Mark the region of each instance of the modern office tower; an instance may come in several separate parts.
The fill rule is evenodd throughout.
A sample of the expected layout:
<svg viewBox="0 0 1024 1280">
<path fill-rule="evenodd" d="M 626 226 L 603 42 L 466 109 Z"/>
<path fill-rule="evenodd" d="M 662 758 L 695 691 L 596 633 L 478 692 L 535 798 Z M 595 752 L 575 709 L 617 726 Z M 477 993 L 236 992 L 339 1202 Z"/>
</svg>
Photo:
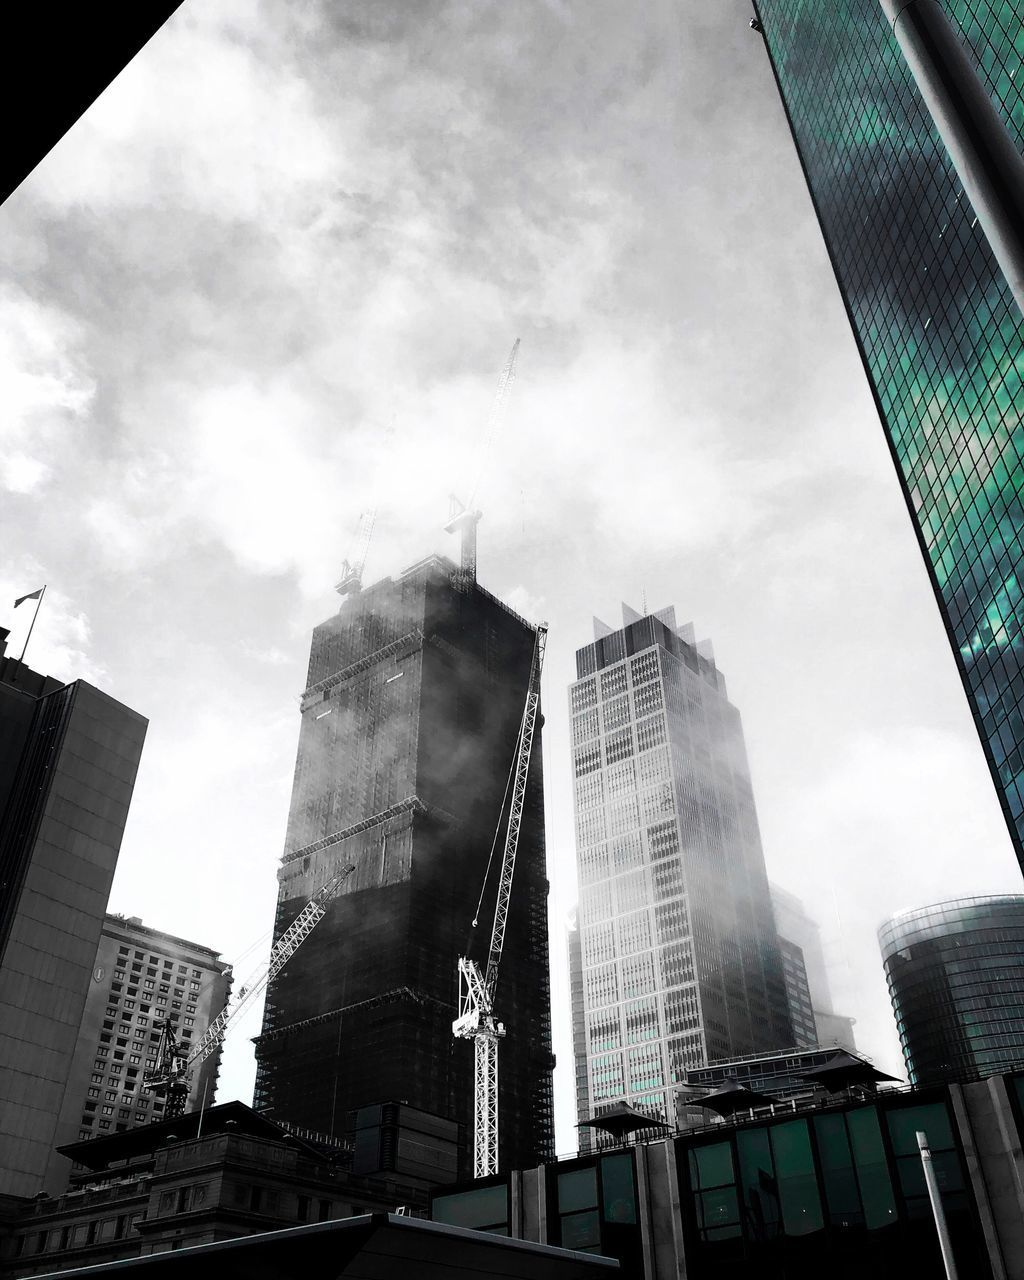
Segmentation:
<svg viewBox="0 0 1024 1280">
<path fill-rule="evenodd" d="M 1024 867 L 1024 678 L 1021 625 L 1024 559 L 1019 491 L 1024 480 L 1024 429 L 1021 424 L 1024 321 L 939 135 L 878 0 L 841 0 L 811 5 L 801 0 L 754 0 L 756 10 L 804 172 L 957 664 L 1017 853 Z M 1024 145 L 1019 10 L 1008 0 L 945 0 L 979 76 L 1019 151 Z"/>
<path fill-rule="evenodd" d="M 856 1051 L 853 1029 L 854 1019 L 835 1013 L 819 926 L 807 912 L 800 898 L 772 883 L 770 887 L 774 917 L 782 948 L 787 986 L 798 1045 L 803 1047 L 840 1045 L 850 1051 Z M 813 1040 L 805 1039 L 812 1034 Z"/>
<path fill-rule="evenodd" d="M 623 1100 L 652 1114 L 674 1116 L 673 1094 L 688 1069 L 721 1058 L 793 1046 L 793 1034 L 740 721 L 707 643 L 695 645 L 692 626 L 676 628 L 673 609 L 642 617 L 623 605 L 623 627 L 616 632 L 595 619 L 595 642 L 577 651 L 577 679 L 570 688 L 586 1042 L 591 1107 Z"/>
<path fill-rule="evenodd" d="M 915 1085 L 930 1085 L 946 1081 L 984 1077 L 1024 1064 L 1024 896 L 996 896 L 959 899 L 901 913 L 882 924 L 878 934 L 886 976 L 909 1078 Z"/>
<path fill-rule="evenodd" d="M 578 905 L 570 913 L 566 932 L 571 1010 L 571 1027 L 573 1046 L 576 1111 L 580 1118 L 591 1115 L 588 1063 L 586 1049 L 586 1021 L 581 940 L 578 916 Z M 593 1134 L 589 1128 L 578 1129 L 578 1141 L 581 1152 L 591 1150 Z"/>
<path fill-rule="evenodd" d="M 275 928 L 278 937 L 335 868 L 355 866 L 324 918 L 268 989 L 263 1033 L 257 1040 L 256 1106 L 277 1118 L 327 1135 L 345 1135 L 353 1109 L 385 1101 L 398 1101 L 462 1124 L 462 1167 L 473 1138 L 472 1045 L 451 1039 L 458 995 L 457 962 L 460 953 L 486 960 L 501 845 L 499 841 L 479 915 L 477 907 L 512 765 L 527 692 L 535 639 L 535 629 L 443 557 L 431 556 L 397 576 L 345 597 L 339 613 L 314 630 L 306 693 L 302 697 L 299 743 Z M 552 1080 L 541 747 L 539 731 L 534 741 L 495 1011 L 507 1032 L 499 1051 L 500 1156 L 503 1166 L 553 1151 Z"/>
<path fill-rule="evenodd" d="M 107 914 L 104 920 L 58 1128 L 57 1145 L 125 1130 L 160 1116 L 164 1108 L 163 1097 L 142 1088 L 143 1071 L 156 1066 L 155 1052 L 161 1035 L 154 1025 L 166 1017 L 173 1025 L 180 1045 L 188 1051 L 224 1007 L 231 987 L 231 969 L 213 949 L 143 925 L 141 918 Z M 186 1110 L 213 1104 L 220 1061 L 219 1047 L 194 1072 Z"/>
<path fill-rule="evenodd" d="M 7 631 L 0 628 L 0 1031 L 0 1193 L 30 1196 L 43 1191 L 55 1141 L 109 894 L 148 721 L 82 680 L 63 685 L 4 655 Z"/>
</svg>

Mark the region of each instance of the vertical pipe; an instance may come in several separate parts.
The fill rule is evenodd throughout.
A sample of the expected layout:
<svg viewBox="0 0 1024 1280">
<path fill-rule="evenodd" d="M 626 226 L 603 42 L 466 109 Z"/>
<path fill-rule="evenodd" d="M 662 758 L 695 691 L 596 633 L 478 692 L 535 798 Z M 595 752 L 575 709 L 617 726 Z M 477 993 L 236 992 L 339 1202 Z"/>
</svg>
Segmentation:
<svg viewBox="0 0 1024 1280">
<path fill-rule="evenodd" d="M 988 93 L 981 83 L 961 40 L 937 0 L 880 0 L 883 9 L 954 166 L 1019 307 L 1024 313 L 1024 161 Z"/>
<path fill-rule="evenodd" d="M 956 1268 L 940 1193 L 932 1161 L 932 1156 L 925 1133 L 917 1130 L 916 1137 L 921 1157 L 924 1175 L 935 1223 L 946 1276 L 948 1280 L 958 1280 Z"/>
</svg>

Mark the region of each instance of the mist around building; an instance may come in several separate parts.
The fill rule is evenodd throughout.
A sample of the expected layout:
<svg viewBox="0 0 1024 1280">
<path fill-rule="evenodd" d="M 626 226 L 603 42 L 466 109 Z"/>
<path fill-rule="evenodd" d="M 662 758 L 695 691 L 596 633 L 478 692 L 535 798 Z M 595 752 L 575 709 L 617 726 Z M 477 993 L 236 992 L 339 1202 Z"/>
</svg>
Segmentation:
<svg viewBox="0 0 1024 1280">
<path fill-rule="evenodd" d="M 154 723 L 87 679 L 58 680 L 25 661 L 35 623 L 46 628 L 45 588 L 24 584 L 32 622 L 18 658 L 0 643 L 0 1276 L 176 1270 L 280 1277 L 299 1273 L 477 1275 L 791 1280 L 820 1275 L 1007 1280 L 1024 1277 L 1024 894 L 976 894 L 914 904 L 878 924 L 878 955 L 903 1056 L 903 1077 L 884 1071 L 859 1044 L 854 1011 L 834 999 L 834 944 L 795 886 L 770 881 L 743 723 L 710 639 L 676 616 L 677 601 L 577 621 L 574 679 L 563 690 L 544 677 L 548 623 L 524 616 L 481 583 L 475 494 L 448 507 L 452 555 L 432 553 L 364 582 L 377 508 L 366 510 L 335 587 L 340 602 L 312 631 L 274 915 L 260 968 L 242 982 L 214 938 L 190 939 L 107 909 L 140 763 Z M 757 0 L 749 30 L 764 46 L 910 519 L 1013 848 L 1024 866 L 1024 727 L 1020 624 L 1024 227 L 1019 21 L 1010 4 L 809 5 Z M 545 778 L 571 778 L 578 900 L 562 935 L 550 937 Z M 566 980 L 577 1147 L 556 1149 L 552 972 Z M 222 1048 L 245 1010 L 262 1009 L 252 1099 L 218 1097 Z M 544 761 L 544 703 L 564 706 L 569 749 Z M 489 434 L 514 381 L 518 339 L 500 376 Z"/>
</svg>

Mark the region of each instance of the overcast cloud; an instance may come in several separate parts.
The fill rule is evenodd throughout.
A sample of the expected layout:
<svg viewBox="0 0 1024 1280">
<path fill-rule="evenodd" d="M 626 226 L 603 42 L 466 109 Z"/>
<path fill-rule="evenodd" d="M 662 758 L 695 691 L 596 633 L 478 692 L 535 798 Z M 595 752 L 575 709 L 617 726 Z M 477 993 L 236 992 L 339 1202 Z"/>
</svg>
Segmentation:
<svg viewBox="0 0 1024 1280">
<path fill-rule="evenodd" d="M 552 630 L 545 688 L 545 758 L 552 907 L 559 1150 L 574 1137 L 562 919 L 576 897 L 565 690 L 594 613 L 617 626 L 619 601 L 676 609 L 710 637 L 745 725 L 770 876 L 802 897 L 823 923 L 838 1009 L 856 1016 L 861 1046 L 887 1070 L 902 1069 L 873 931 L 887 912 L 960 894 L 1021 888 L 1009 844 L 783 118 L 761 40 L 748 30 L 744 0 L 677 0 L 633 9 L 608 1 L 462 2 L 189 0 L 0 210 L 0 530 L 6 598 L 50 584 L 28 658 L 39 669 L 90 679 L 152 722 L 110 907 L 239 957 L 271 929 L 311 627 L 338 606 L 331 589 L 364 507 L 380 506 L 366 578 L 393 573 L 432 550 L 455 551 L 441 530 L 450 490 L 467 495 L 480 475 L 482 584 Z M 232 1035 L 219 1096 L 250 1099 L 256 1012 Z M 516 335 L 522 338 L 518 377 L 499 433 L 485 454 L 483 432 L 499 372 Z M 19 647 L 30 610 L 0 609 Z"/>
</svg>

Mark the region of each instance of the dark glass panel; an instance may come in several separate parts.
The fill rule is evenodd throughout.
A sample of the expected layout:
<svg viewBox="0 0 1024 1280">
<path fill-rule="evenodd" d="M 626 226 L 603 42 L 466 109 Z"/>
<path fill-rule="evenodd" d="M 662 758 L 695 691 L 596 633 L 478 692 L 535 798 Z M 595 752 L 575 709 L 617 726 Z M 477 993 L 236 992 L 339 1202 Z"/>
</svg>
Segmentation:
<svg viewBox="0 0 1024 1280">
<path fill-rule="evenodd" d="M 937 1151 L 953 1149 L 955 1145 L 947 1109 L 943 1102 L 904 1107 L 887 1112 L 887 1121 L 894 1151 L 898 1156 L 918 1154 L 916 1132 L 920 1130 L 927 1135 L 928 1143 L 932 1151 Z"/>
<path fill-rule="evenodd" d="M 578 1213 L 561 1218 L 561 1248 L 583 1250 L 600 1245 L 600 1220 L 598 1212 L 595 1210 Z"/>
<path fill-rule="evenodd" d="M 732 1183 L 735 1179 L 731 1149 L 728 1141 L 717 1144 L 695 1148 L 689 1152 L 692 1185 L 695 1190 L 714 1187 Z"/>
<path fill-rule="evenodd" d="M 631 1153 L 625 1152 L 601 1158 L 601 1170 L 603 1209 L 604 1218 L 607 1222 L 623 1224 L 635 1224 L 637 1220 L 633 1168 L 633 1159 Z"/>
<path fill-rule="evenodd" d="M 701 1193 L 695 1197 L 698 1225 L 706 1231 L 731 1229 L 731 1234 L 737 1235 L 741 1234 L 739 1205 L 735 1187 L 721 1187 L 713 1190 Z"/>
<path fill-rule="evenodd" d="M 736 1135 L 746 1232 L 752 1240 L 773 1239 L 779 1234 L 781 1214 L 778 1188 L 767 1130 L 763 1128 L 740 1129 Z"/>
<path fill-rule="evenodd" d="M 830 1222 L 834 1225 L 845 1226 L 863 1225 L 864 1218 L 844 1116 L 839 1114 L 817 1116 L 814 1121 L 818 1152 Z"/>
<path fill-rule="evenodd" d="M 806 1120 L 795 1120 L 784 1124 L 773 1126 L 770 1131 L 780 1197 L 784 1230 L 787 1235 L 804 1235 L 823 1229 L 824 1221 Z"/>
<path fill-rule="evenodd" d="M 598 1203 L 596 1167 L 589 1167 L 558 1174 L 558 1201 L 560 1214 L 582 1209 L 596 1208 Z"/>
<path fill-rule="evenodd" d="M 473 1229 L 493 1229 L 497 1227 L 507 1227 L 508 1213 L 508 1193 L 506 1183 L 438 1197 L 432 1201 L 431 1216 L 433 1221 Z"/>
<path fill-rule="evenodd" d="M 866 1225 L 870 1230 L 895 1224 L 897 1220 L 894 1192 L 884 1149 L 877 1111 L 872 1106 L 848 1112 L 846 1119 L 849 1137 L 864 1210 Z"/>
</svg>

